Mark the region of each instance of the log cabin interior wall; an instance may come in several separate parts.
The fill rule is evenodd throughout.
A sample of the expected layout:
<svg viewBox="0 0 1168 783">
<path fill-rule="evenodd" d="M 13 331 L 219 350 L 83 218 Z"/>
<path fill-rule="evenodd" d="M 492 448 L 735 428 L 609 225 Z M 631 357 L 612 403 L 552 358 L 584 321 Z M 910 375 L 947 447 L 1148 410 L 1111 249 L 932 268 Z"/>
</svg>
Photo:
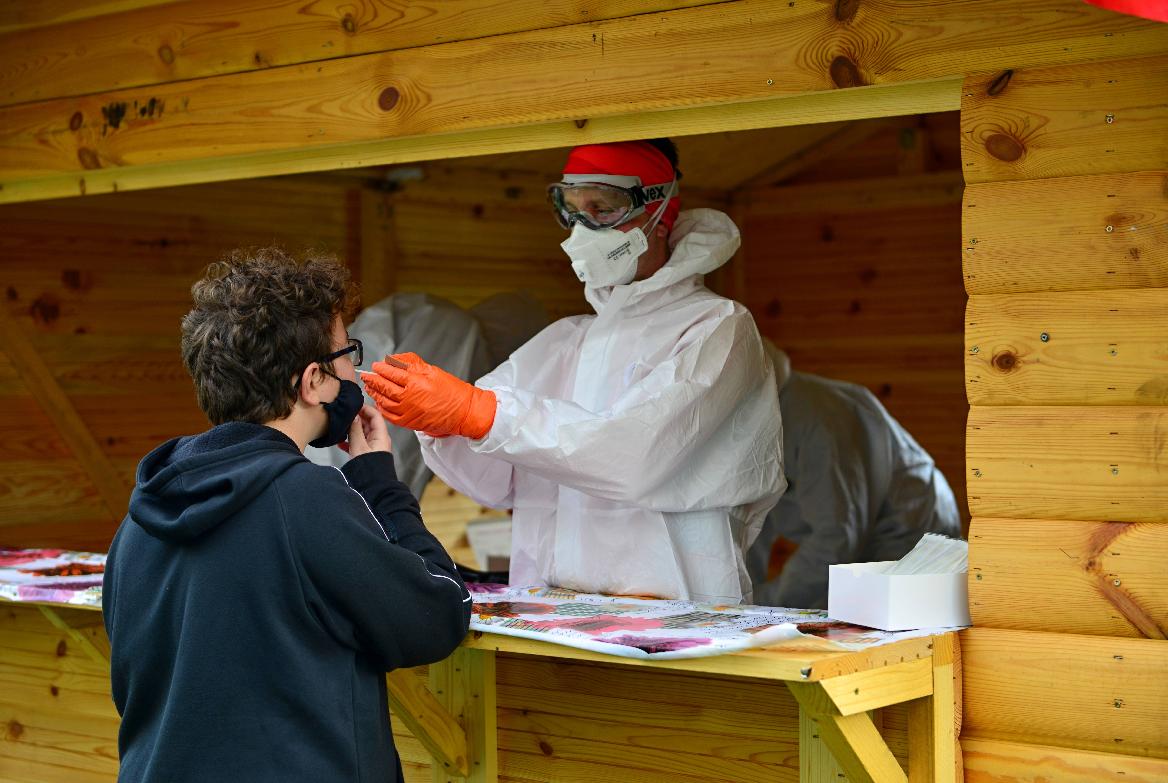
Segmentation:
<svg viewBox="0 0 1168 783">
<path fill-rule="evenodd" d="M 431 288 L 464 304 L 522 282 L 557 316 L 585 310 L 541 201 L 548 153 L 519 153 L 499 172 L 499 153 L 671 133 L 713 147 L 693 134 L 785 126 L 807 143 L 780 151 L 743 143 L 724 157 L 686 153 L 711 167 L 703 200 L 730 210 L 746 230 L 744 251 L 711 285 L 750 304 L 763 332 L 790 350 L 797 367 L 867 384 L 936 456 L 958 493 L 970 482 L 973 631 L 966 634 L 965 767 L 969 781 L 1031 780 L 1037 767 L 1084 779 L 1159 780 L 1168 776 L 1164 481 L 1165 190 L 1164 62 L 1141 59 L 1168 51 L 1168 28 L 1067 0 L 988 0 L 933 9 L 928 2 L 872 2 L 465 0 L 444 3 L 109 0 L 79 3 L 15 0 L 0 7 L 0 203 L 89 195 L 85 198 L 3 207 L 0 426 L 6 448 L 0 478 L 0 543 L 99 546 L 109 537 L 136 458 L 162 437 L 203 426 L 173 347 L 190 280 L 210 255 L 237 244 L 315 244 L 344 256 L 371 293 Z M 678 677 L 650 691 L 621 672 L 503 658 L 499 662 L 500 771 L 504 780 L 796 780 L 793 701 L 728 690 L 723 680 Z M 0 659 L 0 780 L 106 781 L 116 774 L 116 724 L 105 671 L 49 625 L 16 628 Z M 958 110 L 968 192 L 958 214 L 948 116 L 874 126 L 867 120 Z M 476 508 L 436 487 L 425 502 L 429 519 L 455 526 Z M 432 779 L 422 747 L 405 735 L 399 740 L 409 780 Z M 886 709 L 881 722 L 903 761 L 903 714 Z M 458 183 L 494 167 L 493 186 L 473 200 Z M 384 191 L 386 166 L 426 168 L 422 181 L 398 170 L 395 191 Z M 256 177 L 357 168 L 353 174 L 257 181 Z M 484 256 L 483 237 L 512 241 L 513 253 Z M 962 260 L 969 301 L 962 344 L 962 291 L 953 274 Z M 124 191 L 248 178 L 253 181 L 128 194 Z M 955 395 L 963 356 L 969 407 Z M 968 463 L 957 456 L 968 411 Z"/>
</svg>

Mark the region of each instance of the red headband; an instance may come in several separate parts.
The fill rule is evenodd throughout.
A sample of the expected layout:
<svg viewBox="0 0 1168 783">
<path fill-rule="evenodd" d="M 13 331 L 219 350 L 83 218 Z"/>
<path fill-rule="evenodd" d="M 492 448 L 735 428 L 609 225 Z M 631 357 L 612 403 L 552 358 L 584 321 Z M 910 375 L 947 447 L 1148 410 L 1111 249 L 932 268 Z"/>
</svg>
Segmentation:
<svg viewBox="0 0 1168 783">
<path fill-rule="evenodd" d="M 600 174 L 634 176 L 639 177 L 642 185 L 646 186 L 671 182 L 674 178 L 673 166 L 662 152 L 647 142 L 636 141 L 578 146 L 571 150 L 562 174 Z M 680 199 L 676 195 L 669 200 L 660 220 L 671 231 L 680 209 Z M 657 201 L 646 205 L 646 212 L 652 215 L 661 203 Z"/>
</svg>

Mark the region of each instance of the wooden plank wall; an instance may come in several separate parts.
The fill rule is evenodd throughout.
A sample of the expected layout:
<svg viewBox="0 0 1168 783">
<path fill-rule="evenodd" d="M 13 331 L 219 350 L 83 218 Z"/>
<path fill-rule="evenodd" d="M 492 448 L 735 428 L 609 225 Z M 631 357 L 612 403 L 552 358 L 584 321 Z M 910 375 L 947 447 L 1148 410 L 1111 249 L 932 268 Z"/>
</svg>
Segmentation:
<svg viewBox="0 0 1168 783">
<path fill-rule="evenodd" d="M 962 250 L 968 293 L 964 354 L 969 405 L 967 482 L 972 513 L 969 592 L 974 628 L 962 635 L 965 666 L 963 743 L 968 782 L 1031 780 L 1036 772 L 1068 780 L 1168 780 L 1168 480 L 1168 106 L 1168 57 L 1158 57 L 1079 66 L 1005 72 L 968 79 L 963 93 L 962 136 L 965 179 Z"/>
<path fill-rule="evenodd" d="M 349 224 L 345 184 L 303 181 L 260 181 L 9 206 L 0 209 L 0 288 L 11 329 L 38 356 L 116 472 L 114 495 L 123 499 L 114 511 L 104 504 L 93 477 L 47 415 L 42 399 L 31 394 L 28 369 L 7 343 L 0 351 L 0 539 L 10 547 L 39 544 L 104 549 L 124 510 L 136 462 L 163 439 L 206 428 L 178 352 L 179 321 L 190 305 L 189 288 L 207 263 L 236 246 L 283 244 L 291 249 L 316 247 L 351 257 L 350 241 L 359 239 Z"/>
<path fill-rule="evenodd" d="M 735 213 L 743 224 L 743 252 L 722 281 L 723 292 L 742 299 L 754 314 L 761 332 L 789 354 L 793 368 L 867 386 L 934 458 L 951 485 L 964 514 L 964 454 L 966 401 L 962 389 L 961 343 L 965 300 L 959 255 L 961 182 L 959 171 L 957 114 L 931 116 L 924 121 L 935 143 L 926 145 L 929 157 L 904 171 L 902 124 L 809 168 L 789 185 L 752 187 L 735 194 Z"/>
<path fill-rule="evenodd" d="M 546 659 L 500 656 L 497 665 L 500 780 L 515 783 L 549 780 L 583 783 L 601 778 L 618 783 L 757 781 L 761 783 L 797 783 L 799 770 L 797 705 L 782 683 L 754 683 L 663 672 L 652 677 L 624 667 L 555 662 Z M 75 642 L 50 624 L 34 606 L 0 605 L 0 781 L 6 783 L 107 783 L 116 779 L 118 717 L 110 699 L 107 667 L 90 659 Z M 430 783 L 432 779 L 427 751 L 395 722 L 396 742 L 408 782 Z M 883 710 L 883 730 L 896 757 L 906 764 L 907 742 L 905 710 Z M 88 623 L 99 648 L 105 639 L 99 612 L 61 610 L 73 622 Z M 424 667 L 414 672 L 425 679 Z"/>
</svg>

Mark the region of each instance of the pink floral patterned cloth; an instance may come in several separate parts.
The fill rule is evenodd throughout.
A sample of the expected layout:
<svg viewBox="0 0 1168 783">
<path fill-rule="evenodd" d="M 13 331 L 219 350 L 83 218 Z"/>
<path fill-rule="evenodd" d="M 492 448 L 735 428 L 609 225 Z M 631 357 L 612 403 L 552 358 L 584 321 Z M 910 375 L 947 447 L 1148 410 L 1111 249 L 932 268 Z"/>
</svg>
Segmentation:
<svg viewBox="0 0 1168 783">
<path fill-rule="evenodd" d="M 470 584 L 474 605 L 471 621 L 471 630 L 535 639 L 625 657 L 649 659 L 674 659 L 719 655 L 756 647 L 777 646 L 794 649 L 855 650 L 939 632 L 933 629 L 889 633 L 830 620 L 825 612 L 742 605 L 709 605 L 685 601 L 588 594 L 560 588 Z"/>
<path fill-rule="evenodd" d="M 106 554 L 69 551 L 57 549 L 0 549 L 0 600 L 65 604 L 100 608 L 102 584 L 106 558 Z"/>
</svg>

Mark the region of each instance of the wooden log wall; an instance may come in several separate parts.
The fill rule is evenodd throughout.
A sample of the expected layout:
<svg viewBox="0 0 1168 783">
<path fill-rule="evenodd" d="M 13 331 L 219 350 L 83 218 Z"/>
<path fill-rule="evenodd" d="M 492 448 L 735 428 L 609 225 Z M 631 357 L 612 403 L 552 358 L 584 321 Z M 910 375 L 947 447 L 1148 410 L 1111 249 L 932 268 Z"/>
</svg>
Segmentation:
<svg viewBox="0 0 1168 783">
<path fill-rule="evenodd" d="M 734 213 L 742 224 L 744 244 L 740 256 L 720 281 L 723 292 L 741 299 L 752 310 L 761 332 L 790 354 L 792 368 L 867 386 L 933 457 L 951 485 L 964 514 L 964 454 L 966 402 L 962 389 L 961 344 L 965 301 L 959 249 L 962 185 L 957 156 L 957 115 L 953 113 L 928 119 L 939 147 L 931 163 L 897 175 L 902 125 L 876 135 L 869 141 L 800 171 L 798 184 L 752 187 L 736 193 Z"/>
<path fill-rule="evenodd" d="M 206 421 L 195 404 L 193 387 L 181 363 L 178 344 L 180 319 L 190 306 L 190 286 L 207 264 L 232 247 L 281 243 L 291 248 L 318 247 L 345 257 L 353 255 L 344 186 L 317 182 L 259 181 L 3 207 L 0 211 L 0 280 L 3 292 L 3 344 L 0 357 L 0 540 L 6 546 L 52 545 L 103 550 L 123 516 L 137 460 L 165 438 L 206 429 Z M 83 452 L 74 441 L 89 438 L 95 449 Z M 55 386 L 59 399 L 45 396 Z"/>
<path fill-rule="evenodd" d="M 1096 64 L 1003 72 L 967 79 L 962 100 L 963 167 L 966 181 L 961 242 L 966 290 L 965 375 L 969 403 L 967 483 L 972 512 L 969 592 L 974 629 L 963 634 L 965 769 L 970 782 L 1032 780 L 1036 767 L 1059 780 L 1168 780 L 1168 479 L 1168 57 L 1157 57 Z"/>
</svg>

